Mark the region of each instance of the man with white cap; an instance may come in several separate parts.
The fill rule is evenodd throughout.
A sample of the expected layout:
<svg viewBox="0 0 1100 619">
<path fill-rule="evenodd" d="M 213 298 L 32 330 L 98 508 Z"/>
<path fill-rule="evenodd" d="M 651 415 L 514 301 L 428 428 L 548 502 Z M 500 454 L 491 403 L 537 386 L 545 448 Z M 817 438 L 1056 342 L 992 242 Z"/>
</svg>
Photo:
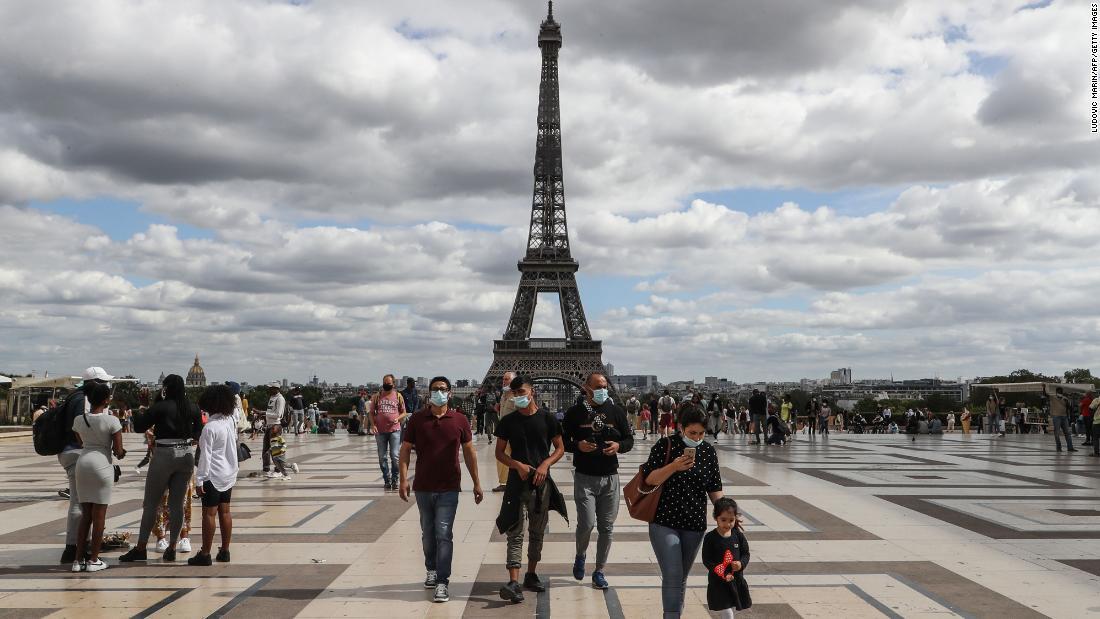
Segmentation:
<svg viewBox="0 0 1100 619">
<path fill-rule="evenodd" d="M 262 455 L 263 471 L 266 477 L 274 477 L 280 474 L 270 472 L 272 460 L 270 452 L 272 430 L 276 425 L 281 425 L 283 416 L 285 412 L 286 402 L 284 397 L 281 393 L 279 383 L 273 382 L 268 384 L 269 400 L 265 414 L 266 425 L 263 442 Z"/>
<path fill-rule="evenodd" d="M 72 563 L 77 560 L 76 553 L 77 533 L 82 514 L 79 499 L 75 490 L 77 486 L 75 478 L 77 461 L 82 451 L 80 441 L 72 431 L 72 426 L 75 418 L 90 411 L 90 406 L 84 396 L 83 387 L 96 381 L 110 386 L 110 381 L 115 379 L 101 367 L 94 366 L 86 369 L 82 374 L 82 381 L 64 402 L 64 424 L 67 431 L 65 447 L 57 457 L 67 476 L 69 485 L 69 503 L 66 526 L 66 545 L 60 561 L 63 564 Z"/>
</svg>

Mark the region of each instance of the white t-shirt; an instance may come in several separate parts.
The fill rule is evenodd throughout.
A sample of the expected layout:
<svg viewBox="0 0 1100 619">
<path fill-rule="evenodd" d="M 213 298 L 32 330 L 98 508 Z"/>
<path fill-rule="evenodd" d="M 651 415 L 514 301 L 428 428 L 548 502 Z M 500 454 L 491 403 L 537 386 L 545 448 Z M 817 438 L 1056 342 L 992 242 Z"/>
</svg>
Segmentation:
<svg viewBox="0 0 1100 619">
<path fill-rule="evenodd" d="M 234 486 L 239 468 L 237 458 L 236 426 L 232 416 L 213 415 L 203 427 L 199 442 L 199 458 L 196 468 L 196 484 L 200 486 L 206 481 L 210 481 L 214 488 L 220 491 L 226 491 Z"/>
</svg>

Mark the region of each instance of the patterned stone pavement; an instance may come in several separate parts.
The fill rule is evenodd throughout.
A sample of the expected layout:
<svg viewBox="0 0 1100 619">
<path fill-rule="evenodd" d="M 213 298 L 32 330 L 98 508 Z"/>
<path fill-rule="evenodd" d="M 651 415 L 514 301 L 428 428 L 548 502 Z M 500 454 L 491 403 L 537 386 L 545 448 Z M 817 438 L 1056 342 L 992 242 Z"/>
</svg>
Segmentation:
<svg viewBox="0 0 1100 619">
<path fill-rule="evenodd" d="M 744 617 L 1100 617 L 1100 462 L 1084 454 L 1055 453 L 1050 436 L 1010 436 L 1004 439 L 959 434 L 910 440 L 900 435 L 836 435 L 811 442 L 804 435 L 787 447 L 757 447 L 724 435 L 718 443 L 727 492 L 741 503 L 754 556 L 747 574 L 756 606 Z M 258 456 L 247 462 L 234 495 L 235 529 L 232 564 L 193 569 L 184 562 L 118 566 L 115 552 L 104 554 L 111 568 L 98 574 L 72 574 L 56 562 L 63 544 L 65 502 L 55 494 L 66 482 L 55 459 L 35 456 L 27 438 L 0 439 L 0 617 L 199 616 L 256 617 L 656 617 L 660 608 L 659 577 L 644 526 L 621 511 L 607 576 L 613 588 L 602 593 L 571 579 L 572 528 L 553 515 L 540 572 L 551 588 L 519 605 L 507 605 L 495 596 L 504 576 L 505 539 L 492 529 L 501 495 L 491 494 L 476 507 L 467 481 L 455 526 L 455 565 L 450 604 L 432 604 L 424 587 L 416 508 L 382 489 L 373 438 L 313 436 L 289 437 L 290 456 L 303 470 L 289 482 L 247 477 L 260 466 Z M 108 530 L 136 531 L 144 478 L 132 471 L 142 448 L 136 434 L 125 441 L 131 452 L 109 513 Z M 705 572 L 700 564 L 691 576 L 686 617 L 705 617 Z M 495 479 L 490 445 L 479 439 L 479 461 L 486 491 Z M 624 484 L 649 451 L 643 442 L 622 460 Z M 568 498 L 572 494 L 570 467 L 565 459 L 551 472 Z M 199 540 L 197 501 L 193 539 Z"/>
</svg>

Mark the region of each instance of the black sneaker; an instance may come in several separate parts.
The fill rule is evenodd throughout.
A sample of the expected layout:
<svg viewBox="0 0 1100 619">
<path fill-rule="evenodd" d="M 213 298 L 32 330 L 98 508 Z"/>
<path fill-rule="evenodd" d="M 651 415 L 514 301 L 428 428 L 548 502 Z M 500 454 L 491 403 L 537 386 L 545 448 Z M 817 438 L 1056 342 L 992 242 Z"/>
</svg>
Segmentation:
<svg viewBox="0 0 1100 619">
<path fill-rule="evenodd" d="M 67 489 L 60 490 L 59 489 L 58 494 L 61 498 L 68 499 L 70 498 L 70 489 L 66 488 Z"/>
<path fill-rule="evenodd" d="M 218 562 L 223 562 L 227 563 L 230 562 L 230 553 L 228 549 L 220 548 L 214 560 Z"/>
<path fill-rule="evenodd" d="M 547 589 L 536 573 L 528 572 L 524 575 L 523 587 L 526 589 L 537 592 L 543 592 Z"/>
<path fill-rule="evenodd" d="M 206 553 L 200 552 L 187 559 L 187 564 L 191 566 L 212 566 L 212 561 L 210 555 Z"/>
<path fill-rule="evenodd" d="M 60 564 L 70 564 L 76 561 L 76 545 L 66 545 L 60 560 Z"/>
<path fill-rule="evenodd" d="M 176 558 L 176 553 L 175 549 L 168 549 L 163 552 L 162 558 L 162 562 L 174 562 Z"/>
<path fill-rule="evenodd" d="M 519 603 L 525 600 L 521 585 L 516 581 L 511 581 L 499 589 L 499 595 L 501 599 L 515 603 Z"/>
<path fill-rule="evenodd" d="M 147 561 L 147 553 L 145 548 L 134 547 L 129 551 L 118 557 L 120 563 L 140 561 Z"/>
</svg>

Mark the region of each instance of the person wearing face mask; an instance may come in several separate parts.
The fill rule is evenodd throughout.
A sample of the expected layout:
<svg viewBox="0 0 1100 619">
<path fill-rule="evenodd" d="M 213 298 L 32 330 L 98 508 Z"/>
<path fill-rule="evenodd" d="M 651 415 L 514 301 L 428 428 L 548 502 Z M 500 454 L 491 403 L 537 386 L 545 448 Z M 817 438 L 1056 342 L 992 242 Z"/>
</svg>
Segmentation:
<svg viewBox="0 0 1100 619">
<path fill-rule="evenodd" d="M 499 590 L 501 599 L 515 603 L 524 601 L 523 589 L 542 593 L 547 587 L 537 575 L 536 568 L 541 556 L 544 536 L 551 511 L 556 511 L 568 520 L 564 499 L 549 475 L 549 469 L 563 456 L 565 451 L 558 421 L 550 411 L 538 408 L 536 396 L 531 380 L 518 375 L 510 384 L 516 410 L 500 420 L 496 430 L 497 442 L 495 458 L 510 469 L 506 488 L 496 524 L 498 530 L 507 536 L 507 568 L 510 581 Z M 521 586 L 519 580 L 525 514 L 529 522 L 528 569 Z M 505 450 L 511 446 L 510 456 Z"/>
<path fill-rule="evenodd" d="M 412 449 L 417 452 L 416 471 L 412 489 L 419 512 L 426 571 L 425 588 L 434 588 L 434 602 L 445 602 L 449 600 L 449 581 L 453 548 L 453 527 L 461 490 L 461 473 L 458 456 L 460 449 L 472 480 L 475 504 L 480 504 L 483 499 L 475 449 L 469 421 L 461 412 L 449 407 L 450 380 L 440 375 L 429 382 L 429 407 L 414 414 L 408 420 L 401 445 L 399 490 L 401 499 L 407 502 L 410 496 L 408 473 Z"/>
<path fill-rule="evenodd" d="M 681 433 L 661 439 L 654 445 L 648 459 L 642 466 L 646 484 L 652 487 L 663 485 L 654 520 L 649 524 L 649 537 L 659 565 L 662 581 L 662 602 L 665 619 L 680 618 L 684 605 L 687 577 L 699 551 L 707 526 L 707 506 L 723 496 L 718 458 L 714 447 L 704 441 L 706 430 L 706 416 L 702 411 L 690 410 L 680 415 Z"/>
<path fill-rule="evenodd" d="M 370 414 L 376 431 L 375 435 L 380 466 L 384 480 L 385 491 L 398 491 L 399 454 L 401 441 L 401 425 L 408 415 L 403 395 L 395 389 L 395 377 L 390 373 L 383 377 L 382 390 L 372 398 Z"/>
<path fill-rule="evenodd" d="M 620 489 L 617 454 L 629 452 L 633 446 L 630 423 L 624 411 L 609 399 L 608 383 L 606 377 L 599 373 L 591 373 L 583 386 L 584 400 L 567 411 L 562 424 L 562 434 L 565 450 L 573 454 L 574 476 L 574 497 L 577 509 L 576 552 L 573 573 L 575 579 L 584 580 L 586 553 L 593 527 L 598 529 L 598 537 L 595 569 L 592 575 L 592 586 L 598 589 L 607 589 L 608 585 L 604 575 L 612 541 L 613 525 L 618 513 L 620 498 Z"/>
<path fill-rule="evenodd" d="M 491 445 L 498 421 L 516 409 L 511 391 L 510 384 L 515 377 L 515 373 L 507 370 L 502 377 L 502 389 L 499 401 L 490 412 L 486 427 L 486 432 L 489 436 L 489 441 Z M 491 490 L 494 492 L 504 492 L 510 469 L 499 461 L 496 463 L 497 469 L 498 485 Z M 506 455 L 510 453 L 510 447 L 506 447 Z"/>
</svg>

